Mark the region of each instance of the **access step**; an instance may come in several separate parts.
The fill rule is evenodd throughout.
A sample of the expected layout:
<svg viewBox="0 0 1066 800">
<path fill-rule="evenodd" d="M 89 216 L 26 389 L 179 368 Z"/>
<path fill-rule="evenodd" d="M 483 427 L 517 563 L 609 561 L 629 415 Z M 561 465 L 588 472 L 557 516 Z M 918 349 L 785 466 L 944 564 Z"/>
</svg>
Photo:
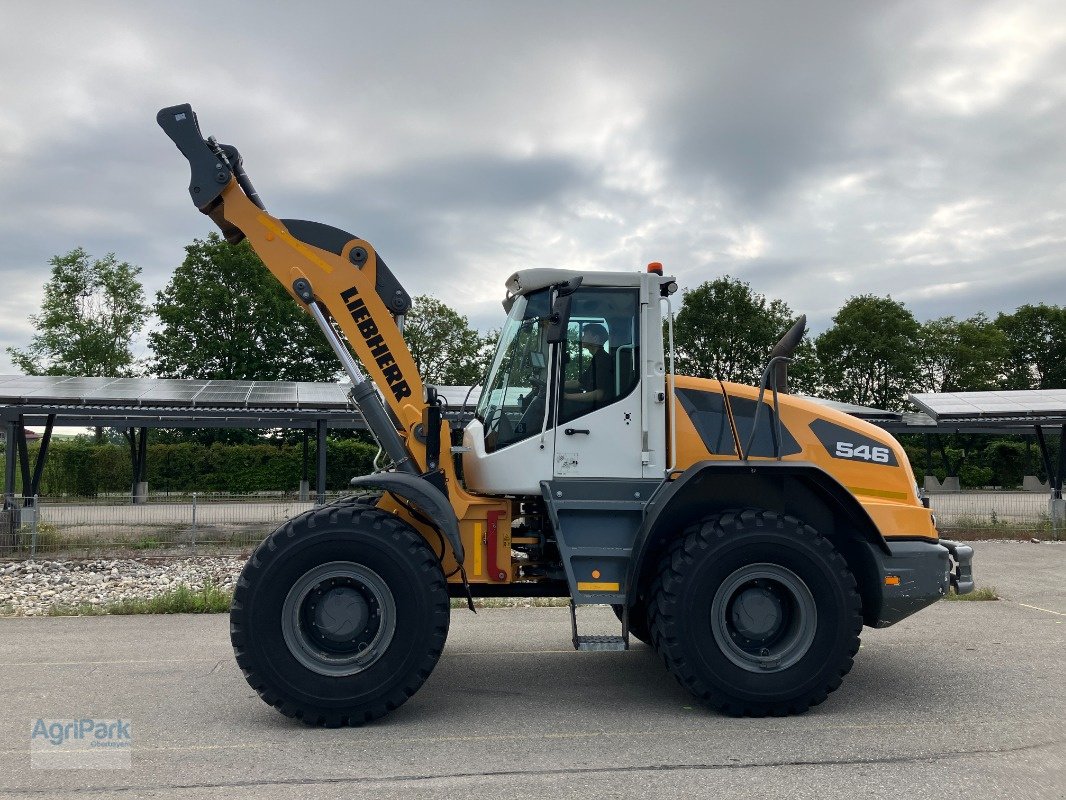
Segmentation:
<svg viewBox="0 0 1066 800">
<path fill-rule="evenodd" d="M 572 599 L 569 606 L 571 615 L 572 631 L 572 639 L 575 649 L 579 651 L 624 651 L 629 649 L 628 639 L 623 629 L 623 635 L 618 636 L 610 635 L 579 635 L 577 623 L 577 609 Z"/>
<path fill-rule="evenodd" d="M 575 640 L 575 646 L 578 651 L 623 651 L 628 649 L 625 639 L 621 636 L 593 635 L 586 636 L 577 636 Z"/>
</svg>

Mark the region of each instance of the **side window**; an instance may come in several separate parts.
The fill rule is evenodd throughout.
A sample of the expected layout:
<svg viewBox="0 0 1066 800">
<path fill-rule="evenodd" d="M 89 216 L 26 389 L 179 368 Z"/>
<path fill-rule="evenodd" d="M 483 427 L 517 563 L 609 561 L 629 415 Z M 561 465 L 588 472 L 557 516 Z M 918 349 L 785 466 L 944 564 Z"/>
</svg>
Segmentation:
<svg viewBox="0 0 1066 800">
<path fill-rule="evenodd" d="M 736 447 L 726 411 L 723 396 L 720 392 L 683 388 L 678 388 L 675 393 L 682 408 L 689 417 L 709 454 L 736 456 Z M 776 420 L 771 402 L 764 399 L 764 407 L 760 415 L 759 425 L 748 456 L 763 457 L 773 457 L 777 450 L 776 442 L 777 430 Z M 755 421 L 756 401 L 748 398 L 730 397 L 730 408 L 742 447 L 746 447 Z M 791 455 L 803 451 L 787 427 L 781 427 L 780 455 Z"/>
<path fill-rule="evenodd" d="M 562 348 L 559 414 L 559 424 L 568 422 L 590 412 L 609 405 L 630 394 L 639 382 L 639 298 L 637 289 L 616 289 L 584 287 L 574 295 L 566 341 Z"/>
</svg>

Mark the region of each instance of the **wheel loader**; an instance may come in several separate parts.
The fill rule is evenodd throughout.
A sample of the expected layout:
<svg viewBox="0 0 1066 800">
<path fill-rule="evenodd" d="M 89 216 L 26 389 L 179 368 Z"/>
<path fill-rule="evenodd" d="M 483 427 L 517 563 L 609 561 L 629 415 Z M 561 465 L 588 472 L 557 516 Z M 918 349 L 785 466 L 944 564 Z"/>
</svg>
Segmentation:
<svg viewBox="0 0 1066 800">
<path fill-rule="evenodd" d="M 411 298 L 370 242 L 328 224 L 270 216 L 253 187 L 237 149 L 203 136 L 191 106 L 163 108 L 156 119 L 190 164 L 190 197 L 233 244 L 246 239 L 293 298 L 318 324 L 352 383 L 350 397 L 387 462 L 378 472 L 353 478 L 353 495 L 289 519 L 259 545 L 240 574 L 231 607 L 231 639 L 239 667 L 263 701 L 312 726 L 359 725 L 383 716 L 409 699 L 430 675 L 445 648 L 452 601 L 491 597 L 568 597 L 576 650 L 625 650 L 635 638 L 655 649 L 670 673 L 705 705 L 728 715 L 778 715 L 804 712 L 837 688 L 852 666 L 862 627 L 889 627 L 953 591 L 972 591 L 972 548 L 940 538 L 902 447 L 882 429 L 787 390 L 787 363 L 805 331 L 801 317 L 769 356 L 759 387 L 675 374 L 672 334 L 674 280 L 656 263 L 635 271 L 519 270 L 505 281 L 505 321 L 472 418 L 460 419 L 419 375 L 402 333 Z M 582 635 L 578 613 L 595 604 L 613 608 L 620 626 L 608 635 Z"/>
</svg>

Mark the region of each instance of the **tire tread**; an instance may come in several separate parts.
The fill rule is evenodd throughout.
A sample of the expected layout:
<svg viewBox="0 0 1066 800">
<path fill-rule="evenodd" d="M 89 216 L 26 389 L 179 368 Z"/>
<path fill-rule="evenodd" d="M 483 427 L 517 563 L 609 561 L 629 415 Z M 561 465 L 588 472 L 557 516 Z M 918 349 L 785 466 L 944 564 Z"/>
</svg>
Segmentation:
<svg viewBox="0 0 1066 800">
<path fill-rule="evenodd" d="M 371 505 L 358 502 L 351 502 L 307 511 L 283 523 L 256 548 L 238 579 L 231 607 L 230 637 L 237 663 L 248 683 L 266 703 L 287 717 L 297 719 L 310 726 L 333 728 L 345 726 L 360 726 L 382 717 L 399 707 L 419 689 L 432 672 L 442 652 L 447 635 L 450 603 L 445 579 L 436 556 L 420 534 L 400 519 Z M 444 609 L 443 624 L 436 625 L 415 670 L 388 693 L 365 707 L 335 714 L 305 707 L 270 684 L 258 670 L 247 648 L 247 634 L 240 619 L 246 600 L 256 581 L 256 574 L 269 565 L 279 550 L 279 539 L 291 539 L 340 522 L 388 536 L 399 546 L 399 551 L 409 553 L 417 570 L 425 575 L 429 592 L 436 607 Z"/>
<path fill-rule="evenodd" d="M 813 528 L 793 516 L 757 509 L 740 509 L 710 515 L 689 526 L 662 554 L 656 575 L 652 580 L 648 613 L 651 643 L 677 681 L 705 704 L 727 715 L 757 717 L 799 714 L 822 702 L 838 687 L 853 665 L 854 656 L 859 650 L 862 625 L 861 602 L 855 580 L 844 559 L 831 543 Z M 712 687 L 686 659 L 678 638 L 677 612 L 678 597 L 686 571 L 696 563 L 696 553 L 711 549 L 714 544 L 729 536 L 741 535 L 753 529 L 769 529 L 806 539 L 825 560 L 845 590 L 846 602 L 847 652 L 821 685 L 802 696 L 786 702 L 741 702 Z"/>
</svg>

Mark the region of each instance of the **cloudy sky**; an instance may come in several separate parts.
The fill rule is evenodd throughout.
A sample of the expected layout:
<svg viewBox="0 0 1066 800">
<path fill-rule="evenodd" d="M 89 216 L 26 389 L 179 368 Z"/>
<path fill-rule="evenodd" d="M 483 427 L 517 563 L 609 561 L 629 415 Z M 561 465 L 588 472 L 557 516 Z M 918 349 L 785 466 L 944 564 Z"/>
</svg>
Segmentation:
<svg viewBox="0 0 1066 800">
<path fill-rule="evenodd" d="M 51 256 L 77 246 L 139 264 L 149 293 L 164 286 L 188 242 L 213 228 L 188 200 L 186 163 L 154 123 L 159 107 L 191 101 L 206 133 L 238 146 L 256 185 L 273 214 L 331 223 L 370 239 L 412 294 L 433 293 L 485 328 L 499 324 L 504 279 L 517 268 L 543 266 L 629 270 L 658 259 L 688 287 L 727 272 L 807 313 L 816 333 L 852 294 L 891 293 L 924 318 L 1011 310 L 1025 302 L 1066 303 L 1066 7 L 1063 3 L 983 2 L 421 3 L 0 2 L 0 276 L 0 346 L 27 343 Z"/>
</svg>

